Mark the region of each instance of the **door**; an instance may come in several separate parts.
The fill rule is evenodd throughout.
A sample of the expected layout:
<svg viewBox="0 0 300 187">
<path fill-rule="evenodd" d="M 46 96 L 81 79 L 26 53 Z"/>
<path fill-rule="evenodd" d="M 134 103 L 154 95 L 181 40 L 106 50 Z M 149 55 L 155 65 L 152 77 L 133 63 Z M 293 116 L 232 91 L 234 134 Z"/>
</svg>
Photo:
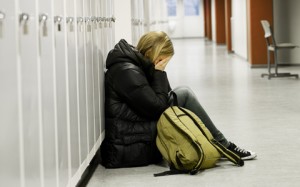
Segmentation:
<svg viewBox="0 0 300 187">
<path fill-rule="evenodd" d="M 198 37 L 203 37 L 204 35 L 204 27 L 203 0 L 167 0 L 168 14 L 169 27 L 168 30 L 172 38 L 177 38 Z"/>
</svg>

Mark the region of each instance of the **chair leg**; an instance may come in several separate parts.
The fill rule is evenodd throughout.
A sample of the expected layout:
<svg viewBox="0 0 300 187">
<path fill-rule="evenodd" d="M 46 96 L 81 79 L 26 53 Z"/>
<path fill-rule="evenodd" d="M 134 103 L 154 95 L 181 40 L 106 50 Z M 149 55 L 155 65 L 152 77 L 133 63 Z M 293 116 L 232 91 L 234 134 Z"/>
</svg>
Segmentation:
<svg viewBox="0 0 300 187">
<path fill-rule="evenodd" d="M 275 54 L 275 77 L 294 77 L 298 79 L 299 78 L 298 74 L 284 73 L 278 73 L 278 61 L 277 52 L 276 48 L 274 52 Z"/>
<path fill-rule="evenodd" d="M 267 60 L 268 74 L 265 73 L 260 76 L 262 77 L 267 76 L 269 80 L 270 78 L 271 80 L 272 75 L 271 70 L 270 55 L 270 52 L 267 47 Z"/>
<path fill-rule="evenodd" d="M 270 75 L 271 73 L 271 63 L 270 56 L 270 52 L 269 50 L 267 54 L 268 62 L 268 71 Z"/>
<path fill-rule="evenodd" d="M 285 77 L 294 77 L 298 79 L 299 77 L 299 75 L 298 74 L 284 73 L 278 73 L 278 62 L 277 55 L 277 51 L 275 48 L 274 53 L 274 62 L 275 60 L 274 65 L 275 73 L 271 73 L 271 66 L 270 57 L 270 53 L 269 49 L 267 54 L 268 60 L 268 74 L 264 74 L 260 75 L 263 76 L 261 77 L 268 76 L 268 79 L 274 78 Z"/>
<path fill-rule="evenodd" d="M 274 54 L 274 59 L 275 71 L 275 75 L 278 75 L 278 61 L 277 54 L 277 50 L 275 47 Z"/>
</svg>

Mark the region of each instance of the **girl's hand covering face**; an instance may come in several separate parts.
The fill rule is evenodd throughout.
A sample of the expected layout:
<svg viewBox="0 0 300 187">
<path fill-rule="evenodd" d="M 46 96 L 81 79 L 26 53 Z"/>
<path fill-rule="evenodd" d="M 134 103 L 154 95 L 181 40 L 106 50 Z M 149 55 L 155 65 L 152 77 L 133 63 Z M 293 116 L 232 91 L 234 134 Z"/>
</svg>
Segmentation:
<svg viewBox="0 0 300 187">
<path fill-rule="evenodd" d="M 160 56 L 154 61 L 155 69 L 157 70 L 164 71 L 164 70 L 171 58 L 171 56 Z"/>
</svg>

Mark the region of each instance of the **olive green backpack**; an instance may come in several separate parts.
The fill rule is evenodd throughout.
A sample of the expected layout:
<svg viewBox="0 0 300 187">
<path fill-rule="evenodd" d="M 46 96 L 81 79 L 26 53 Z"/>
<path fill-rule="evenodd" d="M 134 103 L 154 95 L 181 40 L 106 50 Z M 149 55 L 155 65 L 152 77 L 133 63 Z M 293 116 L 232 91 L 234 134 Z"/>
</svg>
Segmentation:
<svg viewBox="0 0 300 187">
<path fill-rule="evenodd" d="M 235 164 L 242 167 L 244 164 L 240 157 L 225 147 L 214 139 L 210 132 L 199 118 L 191 110 L 176 106 L 172 106 L 165 110 L 158 121 L 157 126 L 158 136 L 157 134 L 156 143 L 158 148 L 164 158 L 170 164 L 170 171 L 154 174 L 154 176 L 160 176 L 183 173 L 195 174 L 200 170 L 211 168 L 215 166 L 217 162 L 221 157 L 223 155 Z"/>
</svg>

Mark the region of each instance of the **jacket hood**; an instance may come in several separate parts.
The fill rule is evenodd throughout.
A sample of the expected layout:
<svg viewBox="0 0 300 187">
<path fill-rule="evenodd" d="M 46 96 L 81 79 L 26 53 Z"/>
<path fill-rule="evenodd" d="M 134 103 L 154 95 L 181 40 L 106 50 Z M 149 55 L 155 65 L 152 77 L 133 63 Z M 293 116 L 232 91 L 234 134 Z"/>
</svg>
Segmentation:
<svg viewBox="0 0 300 187">
<path fill-rule="evenodd" d="M 106 60 L 106 68 L 108 69 L 112 66 L 116 64 L 127 62 L 131 63 L 143 69 L 144 71 L 152 74 L 154 70 L 154 64 L 148 59 L 147 59 L 131 45 L 127 43 L 127 41 L 123 39 L 121 39 L 109 53 Z"/>
</svg>

